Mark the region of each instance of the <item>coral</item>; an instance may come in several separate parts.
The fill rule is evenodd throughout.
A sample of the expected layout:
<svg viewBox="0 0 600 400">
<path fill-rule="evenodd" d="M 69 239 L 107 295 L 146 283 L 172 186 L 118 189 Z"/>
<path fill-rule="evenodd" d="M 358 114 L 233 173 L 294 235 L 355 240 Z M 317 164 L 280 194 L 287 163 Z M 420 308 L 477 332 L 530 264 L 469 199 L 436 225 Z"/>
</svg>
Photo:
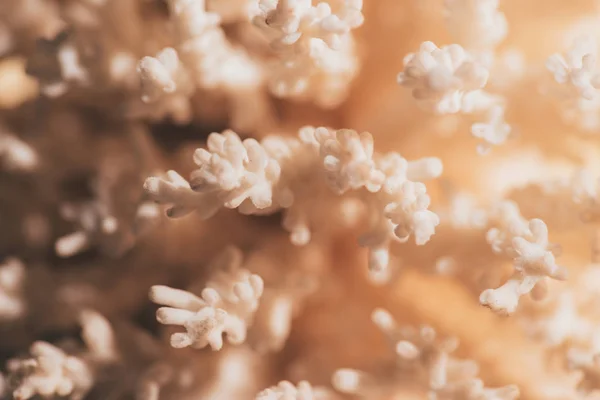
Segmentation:
<svg viewBox="0 0 600 400">
<path fill-rule="evenodd" d="M 557 83 L 566 85 L 571 88 L 574 96 L 580 96 L 587 100 L 593 100 L 599 83 L 597 72 L 595 72 L 596 66 L 596 57 L 598 47 L 593 38 L 580 38 L 564 56 L 560 54 L 555 54 L 548 58 L 546 65 L 547 69 L 553 74 Z"/>
<path fill-rule="evenodd" d="M 423 42 L 420 47 L 418 52 L 408 54 L 404 59 L 404 70 L 398 74 L 397 80 L 399 84 L 412 90 L 413 97 L 426 107 L 438 113 L 456 113 L 465 107 L 463 103 L 465 95 L 484 87 L 487 82 L 489 73 L 485 67 L 473 60 L 465 50 L 459 45 L 452 45 L 439 48 L 432 42 Z"/>
<path fill-rule="evenodd" d="M 292 233 L 292 242 L 299 245 L 306 244 L 311 234 L 306 220 L 314 211 L 315 194 L 324 192 L 316 186 L 323 184 L 339 196 L 353 188 L 363 198 L 368 207 L 369 231 L 359 239 L 362 245 L 371 248 L 370 268 L 378 270 L 386 269 L 387 265 L 389 241 L 394 240 L 405 241 L 413 234 L 418 245 L 425 244 L 434 233 L 439 221 L 438 217 L 428 209 L 430 201 L 424 184 L 409 179 L 427 180 L 439 176 L 443 168 L 437 158 L 427 158 L 409 163 L 397 153 L 374 156 L 372 136 L 366 132 L 360 135 L 356 131 L 306 127 L 300 130 L 298 141 L 283 141 L 278 138 L 265 138 L 262 143 L 252 139 L 241 140 L 234 132 L 212 133 L 207 140 L 207 149 L 196 149 L 193 160 L 199 168 L 192 172 L 189 184 L 176 173 L 169 172 L 168 177 L 171 181 L 155 177 L 146 180 L 145 187 L 150 196 L 160 203 L 173 204 L 167 212 L 170 217 L 181 217 L 196 208 L 205 219 L 213 216 L 221 207 L 236 208 L 243 214 L 270 214 L 282 208 L 286 214 L 282 225 Z M 310 190 L 310 204 L 300 191 Z M 315 189 L 308 189 L 309 184 L 315 185 Z"/>
<path fill-rule="evenodd" d="M 219 268 L 199 297 L 188 292 L 164 286 L 153 286 L 150 291 L 150 298 L 156 303 L 168 306 L 159 308 L 157 312 L 157 319 L 160 323 L 170 325 L 181 325 L 186 329 L 186 333 L 176 333 L 171 336 L 171 346 L 178 348 L 187 347 L 202 348 L 208 345 L 214 350 L 220 350 L 223 345 L 223 335 L 226 334 L 229 343 L 238 344 L 245 342 L 247 326 L 251 323 L 252 316 L 258 307 L 258 303 L 263 291 L 263 280 L 258 276 L 240 268 L 241 256 L 236 249 L 229 249 L 214 262 L 214 268 Z"/>
<path fill-rule="evenodd" d="M 545 223 L 539 219 L 533 219 L 527 222 L 520 216 L 519 211 L 514 203 L 505 203 L 499 205 L 496 211 L 497 222 L 501 228 L 491 228 L 487 233 L 487 238 L 494 252 L 507 255 L 513 259 L 514 273 L 508 281 L 499 288 L 485 290 L 480 297 L 481 303 L 500 313 L 513 313 L 516 309 L 521 296 L 530 293 L 534 296 L 541 297 L 546 293 L 547 278 L 562 280 L 567 279 L 567 270 L 557 265 L 548 238 L 548 229 Z"/>
<path fill-rule="evenodd" d="M 357 74 L 358 68 L 351 31 L 361 26 L 364 20 L 362 13 L 363 0 L 337 0 L 331 4 L 324 2 L 313 4 L 312 0 L 259 0 L 260 13 L 251 20 L 266 36 L 277 57 L 270 65 L 269 87 L 276 96 L 286 98 L 313 99 L 317 104 L 327 107 L 337 106 L 347 94 L 347 87 Z"/>
<path fill-rule="evenodd" d="M 600 398 L 600 148 L 599 1 L 422 0 L 2 0 L 0 10 L 0 398 L 75 400 L 351 400 L 592 400 Z"/>
<path fill-rule="evenodd" d="M 82 337 L 88 347 L 88 351 L 81 355 L 70 355 L 61 349 L 47 342 L 41 341 L 34 342 L 30 348 L 31 358 L 9 360 L 7 366 L 10 374 L 9 379 L 16 384 L 13 394 L 15 399 L 29 399 L 38 394 L 43 397 L 64 396 L 75 399 L 83 398 L 92 387 L 94 383 L 96 370 L 100 365 L 113 362 L 118 356 L 118 351 L 115 347 L 112 328 L 103 316 L 92 310 L 85 310 L 81 315 Z"/>
<path fill-rule="evenodd" d="M 55 394 L 62 396 L 71 395 L 81 397 L 75 393 L 89 389 L 91 379 L 86 366 L 80 359 L 67 355 L 59 349 L 46 342 L 36 342 L 31 347 L 30 352 L 34 358 L 21 361 L 15 361 L 9 364 L 9 370 L 14 374 L 24 374 L 23 381 L 14 392 L 14 397 L 18 399 L 28 399 L 39 393 L 43 396 L 49 396 Z"/>
</svg>

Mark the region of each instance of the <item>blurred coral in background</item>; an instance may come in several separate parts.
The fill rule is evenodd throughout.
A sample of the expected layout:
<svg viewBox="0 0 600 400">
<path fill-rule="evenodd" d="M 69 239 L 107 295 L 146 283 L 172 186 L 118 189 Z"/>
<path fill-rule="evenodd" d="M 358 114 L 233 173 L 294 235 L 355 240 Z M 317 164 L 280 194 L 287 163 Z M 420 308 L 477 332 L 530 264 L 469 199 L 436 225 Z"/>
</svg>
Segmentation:
<svg viewBox="0 0 600 400">
<path fill-rule="evenodd" d="M 591 0 L 27 0 L 0 1 L 0 399 L 181 400 L 600 400 L 600 2 Z"/>
</svg>

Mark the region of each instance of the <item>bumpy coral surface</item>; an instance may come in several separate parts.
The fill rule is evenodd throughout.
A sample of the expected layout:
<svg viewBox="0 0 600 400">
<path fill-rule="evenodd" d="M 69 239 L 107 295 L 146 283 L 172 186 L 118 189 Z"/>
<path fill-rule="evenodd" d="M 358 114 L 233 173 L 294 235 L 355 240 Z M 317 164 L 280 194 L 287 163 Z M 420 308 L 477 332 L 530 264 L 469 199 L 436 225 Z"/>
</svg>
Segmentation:
<svg viewBox="0 0 600 400">
<path fill-rule="evenodd" d="M 0 7 L 0 399 L 139 400 L 600 400 L 600 1 L 587 0 L 1 0 Z"/>
</svg>

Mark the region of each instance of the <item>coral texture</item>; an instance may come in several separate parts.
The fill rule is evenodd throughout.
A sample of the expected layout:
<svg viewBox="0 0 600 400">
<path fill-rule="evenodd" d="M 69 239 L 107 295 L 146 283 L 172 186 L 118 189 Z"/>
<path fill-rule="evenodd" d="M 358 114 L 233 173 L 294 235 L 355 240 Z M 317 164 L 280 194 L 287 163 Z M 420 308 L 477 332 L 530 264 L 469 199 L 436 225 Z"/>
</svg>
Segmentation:
<svg viewBox="0 0 600 400">
<path fill-rule="evenodd" d="M 600 400 L 600 30 L 600 0 L 0 0 L 0 399 L 15 400 Z"/>
</svg>

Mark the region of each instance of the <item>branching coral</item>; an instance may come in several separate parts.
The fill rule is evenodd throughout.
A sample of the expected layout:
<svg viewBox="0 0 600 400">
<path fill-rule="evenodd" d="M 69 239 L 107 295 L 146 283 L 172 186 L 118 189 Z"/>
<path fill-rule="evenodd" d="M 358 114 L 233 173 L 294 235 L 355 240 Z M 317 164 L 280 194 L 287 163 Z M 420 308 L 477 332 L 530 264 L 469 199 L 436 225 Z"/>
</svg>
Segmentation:
<svg viewBox="0 0 600 400">
<path fill-rule="evenodd" d="M 513 259 L 514 274 L 504 285 L 497 289 L 485 290 L 480 297 L 481 303 L 500 313 L 511 313 L 515 311 L 519 301 L 520 296 L 530 293 L 537 297 L 543 296 L 546 291 L 547 278 L 562 280 L 566 279 L 567 275 L 566 269 L 557 265 L 552 247 L 548 240 L 548 230 L 546 225 L 542 220 L 534 219 L 527 222 L 520 215 L 518 209 L 514 203 L 500 204 L 493 218 L 500 228 L 493 228 L 488 231 L 487 238 L 494 252 L 504 254 Z"/>
<path fill-rule="evenodd" d="M 598 84 L 598 74 L 596 71 L 596 57 L 598 46 L 593 38 L 580 38 L 564 56 L 560 54 L 555 54 L 548 58 L 546 65 L 547 69 L 553 74 L 557 83 L 565 85 L 572 92 L 571 96 L 580 96 L 587 100 L 592 100 L 595 96 Z"/>
<path fill-rule="evenodd" d="M 484 87 L 488 79 L 488 71 L 484 66 L 473 60 L 467 52 L 459 45 L 453 45 L 439 48 L 432 42 L 423 42 L 420 47 L 418 52 L 408 54 L 404 59 L 404 69 L 397 78 L 399 84 L 412 90 L 413 97 L 427 108 L 439 113 L 457 113 L 465 107 L 464 100 L 465 95 Z"/>
<path fill-rule="evenodd" d="M 88 347 L 88 351 L 80 355 L 70 355 L 61 349 L 47 342 L 39 341 L 32 344 L 29 351 L 31 358 L 9 360 L 7 367 L 11 375 L 10 380 L 14 382 L 16 386 L 13 392 L 14 398 L 26 400 L 38 395 L 43 397 L 60 396 L 67 396 L 74 399 L 83 398 L 92 387 L 94 383 L 96 369 L 102 365 L 115 361 L 118 353 L 115 347 L 112 328 L 106 319 L 95 311 L 87 310 L 81 316 L 81 322 L 83 330 L 82 337 Z"/>
<path fill-rule="evenodd" d="M 46 342 L 37 342 L 32 345 L 30 351 L 33 358 L 21 361 L 15 361 L 9 364 L 9 368 L 13 374 L 24 374 L 23 381 L 14 392 L 14 396 L 18 399 L 28 399 L 39 393 L 43 396 L 57 395 L 61 396 L 72 395 L 81 398 L 82 394 L 90 388 L 92 379 L 86 365 L 79 358 L 67 355 L 60 349 Z"/>
<path fill-rule="evenodd" d="M 428 209 L 430 201 L 424 184 L 410 180 L 426 180 L 439 176 L 442 170 L 441 162 L 433 157 L 409 163 L 397 153 L 374 155 L 372 137 L 369 133 L 358 134 L 354 131 L 307 127 L 300 130 L 300 140 L 285 141 L 278 138 L 267 138 L 260 143 L 253 139 L 241 140 L 233 131 L 226 131 L 221 134 L 214 133 L 209 136 L 207 149 L 197 149 L 193 159 L 199 168 L 191 173 L 190 184 L 174 172 L 167 175 L 172 182 L 159 178 L 149 178 L 145 184 L 146 190 L 156 201 L 173 205 L 167 213 L 173 217 L 185 215 L 194 208 L 199 210 L 203 218 L 212 217 L 221 207 L 236 208 L 243 214 L 268 214 L 281 209 L 285 209 L 284 227 L 292 233 L 292 242 L 299 245 L 307 243 L 310 237 L 311 208 L 315 193 L 323 193 L 317 189 L 309 190 L 310 200 L 303 198 L 308 185 L 326 184 L 336 194 L 342 194 L 353 188 L 367 204 L 368 232 L 360 238 L 361 244 L 371 249 L 370 268 L 377 270 L 385 269 L 389 261 L 389 244 L 391 240 L 405 241 L 413 234 L 417 244 L 424 244 L 429 240 L 439 222 L 438 217 Z"/>
<path fill-rule="evenodd" d="M 233 344 L 238 344 L 245 341 L 247 328 L 251 321 L 253 315 L 258 307 L 258 303 L 263 291 L 263 280 L 257 275 L 251 274 L 246 270 L 240 268 L 241 258 L 236 249 L 230 249 L 215 261 L 214 268 L 220 268 L 199 297 L 188 292 L 163 286 L 152 286 L 149 297 L 155 302 L 169 307 L 160 307 L 157 313 L 157 319 L 160 323 L 170 325 L 181 325 L 186 329 L 186 333 L 176 333 L 171 336 L 171 346 L 178 348 L 191 346 L 195 348 L 203 348 L 209 345 L 214 350 L 220 350 L 223 345 L 223 334 L 227 334 L 227 341 Z"/>
<path fill-rule="evenodd" d="M 271 76 L 269 84 L 271 90 L 277 97 L 306 98 L 314 100 L 317 104 L 328 107 L 335 107 L 346 97 L 349 83 L 356 76 L 358 69 L 353 38 L 350 32 L 362 25 L 364 19 L 362 13 L 362 0 L 338 0 L 313 4 L 312 0 L 259 0 L 260 13 L 253 18 L 253 23 L 264 32 L 278 59 L 271 64 Z"/>
<path fill-rule="evenodd" d="M 218 14 L 206 10 L 205 1 L 169 0 L 167 2 L 176 34 L 177 45 L 175 49 L 166 47 L 155 57 L 145 57 L 138 63 L 138 73 L 141 77 L 143 93 L 142 97 L 145 102 L 158 101 L 164 107 L 173 108 L 181 122 L 189 122 L 193 116 L 189 104 L 190 98 L 194 93 L 193 87 L 204 90 L 222 92 L 229 98 L 233 106 L 234 126 L 252 130 L 268 113 L 266 104 L 260 105 L 263 115 L 253 115 L 241 106 L 250 103 L 242 101 L 245 96 L 260 95 L 263 78 L 263 72 L 261 66 L 241 48 L 231 44 L 220 25 L 221 19 Z"/>
<path fill-rule="evenodd" d="M 0 12 L 0 397 L 18 399 L 255 400 L 593 400 L 600 394 L 600 208 L 598 131 L 600 110 L 596 0 L 573 2 L 466 0 L 2 0 Z"/>
</svg>

